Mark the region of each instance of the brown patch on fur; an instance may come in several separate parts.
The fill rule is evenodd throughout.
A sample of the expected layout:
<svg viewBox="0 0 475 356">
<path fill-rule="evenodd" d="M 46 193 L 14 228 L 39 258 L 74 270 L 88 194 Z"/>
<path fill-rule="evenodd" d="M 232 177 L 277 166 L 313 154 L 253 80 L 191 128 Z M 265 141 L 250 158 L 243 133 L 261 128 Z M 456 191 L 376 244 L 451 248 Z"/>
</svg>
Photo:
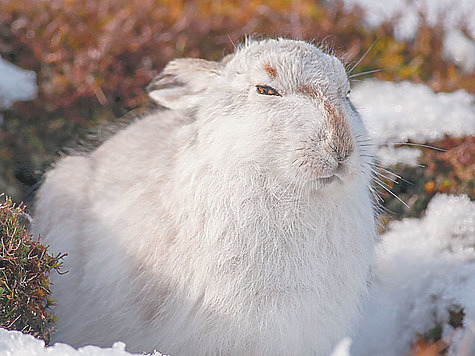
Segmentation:
<svg viewBox="0 0 475 356">
<path fill-rule="evenodd" d="M 335 123 L 336 124 L 341 123 L 344 121 L 340 114 L 335 110 L 334 106 L 331 105 L 328 99 L 324 98 L 323 102 L 324 108 L 329 119 L 331 123 Z"/>
<path fill-rule="evenodd" d="M 272 78 L 276 78 L 278 74 L 276 68 L 272 67 L 268 64 L 267 64 L 264 69 L 265 69 L 265 70 Z"/>
<path fill-rule="evenodd" d="M 326 112 L 331 132 L 331 147 L 335 154 L 338 161 L 342 162 L 350 156 L 354 150 L 354 145 L 351 130 L 346 121 L 343 114 L 338 110 L 330 103 L 328 99 L 324 98 L 323 101 L 323 105 Z"/>
<path fill-rule="evenodd" d="M 303 94 L 312 98 L 318 98 L 322 97 L 321 92 L 318 90 L 310 86 L 306 85 L 301 87 L 300 87 L 297 92 L 301 94 Z"/>
</svg>

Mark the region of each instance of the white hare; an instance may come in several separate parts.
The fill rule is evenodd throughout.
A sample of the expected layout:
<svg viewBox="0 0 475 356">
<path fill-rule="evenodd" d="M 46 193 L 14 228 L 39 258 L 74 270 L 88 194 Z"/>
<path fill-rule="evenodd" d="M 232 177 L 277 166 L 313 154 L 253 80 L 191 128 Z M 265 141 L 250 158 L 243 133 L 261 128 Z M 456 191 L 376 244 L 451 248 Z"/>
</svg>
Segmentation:
<svg viewBox="0 0 475 356">
<path fill-rule="evenodd" d="M 360 300 L 365 293 L 370 279 L 376 233 L 374 212 L 370 190 L 372 155 L 363 123 L 348 98 L 349 84 L 344 67 L 338 59 L 305 42 L 280 39 L 247 42 L 219 63 L 197 59 L 178 59 L 171 62 L 151 85 L 151 97 L 166 108 L 138 120 L 113 136 L 90 154 L 61 159 L 48 174 L 38 194 L 36 209 L 36 229 L 54 252 L 68 252 L 64 268 L 70 272 L 54 279 L 54 293 L 58 321 L 56 339 L 77 346 L 88 344 L 107 346 L 118 340 L 124 341 L 130 351 L 158 351 L 177 355 L 327 355 L 340 338 L 348 334 L 357 317 Z"/>
</svg>

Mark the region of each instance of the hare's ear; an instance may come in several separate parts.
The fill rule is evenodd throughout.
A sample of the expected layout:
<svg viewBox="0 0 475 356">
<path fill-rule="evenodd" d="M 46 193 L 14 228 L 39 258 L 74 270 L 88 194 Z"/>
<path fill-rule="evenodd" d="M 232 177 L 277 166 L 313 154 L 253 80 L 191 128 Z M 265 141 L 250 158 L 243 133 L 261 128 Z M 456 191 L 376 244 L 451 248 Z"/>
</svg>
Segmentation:
<svg viewBox="0 0 475 356">
<path fill-rule="evenodd" d="M 167 108 L 174 109 L 185 109 L 194 106 L 199 100 L 198 94 L 207 88 L 214 79 L 218 77 L 222 67 L 221 63 L 199 59 L 185 58 L 183 59 L 177 59 L 169 63 L 159 75 L 147 86 L 147 90 L 150 97 L 159 104 Z"/>
</svg>

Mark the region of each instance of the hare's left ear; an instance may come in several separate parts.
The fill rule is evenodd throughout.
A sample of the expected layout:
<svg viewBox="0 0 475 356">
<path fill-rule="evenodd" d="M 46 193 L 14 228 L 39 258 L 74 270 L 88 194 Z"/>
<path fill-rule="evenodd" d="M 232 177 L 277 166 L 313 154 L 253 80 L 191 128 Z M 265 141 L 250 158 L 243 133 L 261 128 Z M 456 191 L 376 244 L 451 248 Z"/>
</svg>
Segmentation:
<svg viewBox="0 0 475 356">
<path fill-rule="evenodd" d="M 170 109 L 184 109 L 189 108 L 197 104 L 200 99 L 198 94 L 207 88 L 213 80 L 219 76 L 223 65 L 218 62 L 208 61 L 201 59 L 184 58 L 182 59 L 177 59 L 169 63 L 159 75 L 147 86 L 147 90 L 150 97 L 159 104 Z"/>
</svg>

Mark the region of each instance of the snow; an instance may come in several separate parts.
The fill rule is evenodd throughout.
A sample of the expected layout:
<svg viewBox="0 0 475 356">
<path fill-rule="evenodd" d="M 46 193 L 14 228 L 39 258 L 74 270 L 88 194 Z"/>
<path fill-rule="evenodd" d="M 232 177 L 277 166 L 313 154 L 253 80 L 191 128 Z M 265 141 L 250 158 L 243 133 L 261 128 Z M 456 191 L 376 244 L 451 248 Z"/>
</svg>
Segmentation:
<svg viewBox="0 0 475 356">
<path fill-rule="evenodd" d="M 437 325 L 441 325 L 443 338 L 451 344 L 450 355 L 456 355 L 462 338 L 469 340 L 475 333 L 475 203 L 465 196 L 437 195 L 431 201 L 423 219 L 408 219 L 392 222 L 389 231 L 382 236 L 382 243 L 379 248 L 376 266 L 376 281 L 366 307 L 366 313 L 353 340 L 351 356 L 385 354 L 404 355 L 418 335 L 422 335 Z M 454 330 L 449 324 L 449 311 L 459 312 L 462 307 L 465 314 L 465 328 Z M 475 343 L 471 342 L 471 348 L 475 353 Z"/>
<path fill-rule="evenodd" d="M 15 101 L 24 101 L 33 99 L 37 96 L 36 75 L 34 72 L 24 70 L 8 62 L 0 57 L 0 109 L 8 109 Z"/>
<path fill-rule="evenodd" d="M 422 84 L 416 84 L 409 82 L 396 83 L 374 80 L 367 80 L 353 90 L 350 97 L 360 112 L 373 138 L 379 143 L 410 140 L 422 142 L 432 142 L 442 138 L 446 135 L 457 137 L 475 134 L 475 108 L 473 95 L 461 90 L 451 93 L 435 93 L 428 87 Z"/>
<path fill-rule="evenodd" d="M 41 356 L 45 355 L 50 356 L 78 356 L 82 355 L 93 356 L 126 356 L 139 355 L 137 354 L 132 354 L 125 351 L 125 344 L 121 342 L 117 342 L 110 348 L 102 348 L 94 346 L 88 346 L 82 347 L 77 350 L 66 344 L 60 343 L 56 343 L 55 345 L 45 348 L 43 341 L 37 339 L 32 336 L 16 331 L 9 331 L 0 328 L 0 355 L 5 356 Z M 153 356 L 162 356 L 157 351 Z"/>
<path fill-rule="evenodd" d="M 350 349 L 352 342 L 352 341 L 350 337 L 346 337 L 341 340 L 336 346 L 331 355 L 332 356 L 350 356 Z"/>
<path fill-rule="evenodd" d="M 361 114 L 369 131 L 370 136 L 379 148 L 377 154 L 382 164 L 388 166 L 400 162 L 415 164 L 420 153 L 418 150 L 403 148 L 393 148 L 394 144 L 408 142 L 429 143 L 442 139 L 446 135 L 453 137 L 459 137 L 475 135 L 475 103 L 474 96 L 462 90 L 451 93 L 435 93 L 428 87 L 422 84 L 416 84 L 409 82 L 396 83 L 380 81 L 373 79 L 364 81 L 353 89 L 350 97 Z"/>
<path fill-rule="evenodd" d="M 469 73 L 475 71 L 475 42 L 467 37 L 462 31 L 455 29 L 446 32 L 443 42 L 443 57 L 451 61 L 463 69 L 464 72 Z"/>
<path fill-rule="evenodd" d="M 423 155 L 421 150 L 408 148 L 404 147 L 400 147 L 396 148 L 395 147 L 387 146 L 382 145 L 377 148 L 377 154 L 378 161 L 382 166 L 387 167 L 395 166 L 397 164 L 402 164 L 414 166 L 418 165 L 418 158 Z"/>
</svg>

